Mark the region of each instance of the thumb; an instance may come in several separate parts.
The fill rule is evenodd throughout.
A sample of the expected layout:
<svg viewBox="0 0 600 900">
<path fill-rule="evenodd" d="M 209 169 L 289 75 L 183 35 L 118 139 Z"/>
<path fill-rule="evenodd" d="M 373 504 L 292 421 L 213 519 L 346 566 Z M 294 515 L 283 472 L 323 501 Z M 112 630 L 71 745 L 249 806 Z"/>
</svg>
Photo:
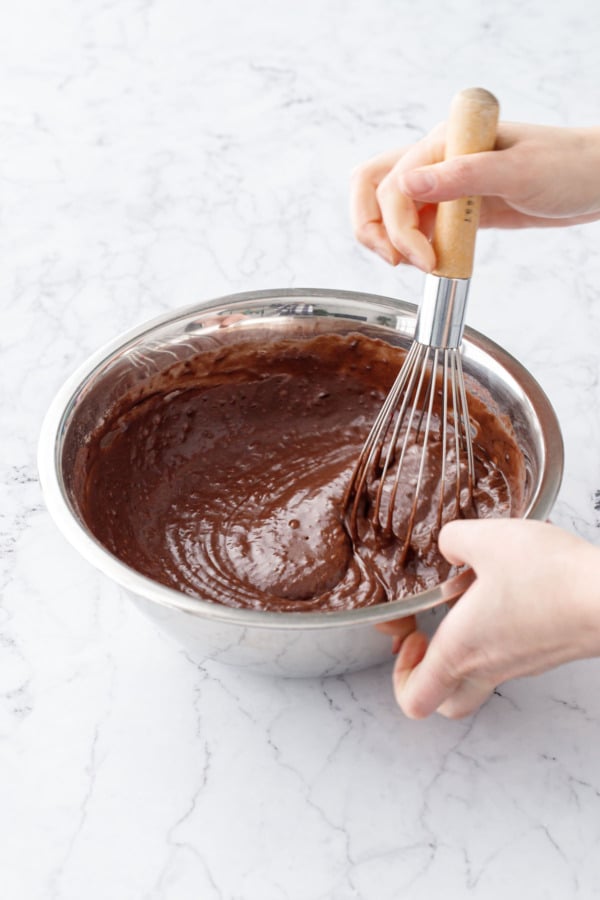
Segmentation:
<svg viewBox="0 0 600 900">
<path fill-rule="evenodd" d="M 402 172 L 398 177 L 400 190 L 409 197 L 415 200 L 431 203 L 436 203 L 468 196 L 510 196 L 512 183 L 515 177 L 515 167 L 511 165 L 502 151 L 489 151 L 455 157 L 439 163 Z"/>
<path fill-rule="evenodd" d="M 477 572 L 490 556 L 490 551 L 502 536 L 498 534 L 497 520 L 491 519 L 464 519 L 450 521 L 441 529 L 438 540 L 438 547 L 445 558 L 454 566 L 470 565 Z"/>
<path fill-rule="evenodd" d="M 495 570 L 500 566 L 505 566 L 506 559 L 510 557 L 513 548 L 523 541 L 521 530 L 524 521 L 508 518 L 483 518 L 481 519 L 467 519 L 450 521 L 441 529 L 438 540 L 438 547 L 445 558 L 454 566 L 469 565 L 478 575 Z"/>
</svg>

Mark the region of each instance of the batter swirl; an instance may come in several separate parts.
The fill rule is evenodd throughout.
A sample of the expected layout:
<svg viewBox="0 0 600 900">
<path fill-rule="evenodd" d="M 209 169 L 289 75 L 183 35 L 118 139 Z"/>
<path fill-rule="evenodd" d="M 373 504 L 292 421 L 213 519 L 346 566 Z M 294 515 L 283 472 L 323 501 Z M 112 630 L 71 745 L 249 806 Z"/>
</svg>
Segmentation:
<svg viewBox="0 0 600 900">
<path fill-rule="evenodd" d="M 344 526 L 342 500 L 353 466 L 371 424 L 401 364 L 403 351 L 363 335 L 328 335 L 273 341 L 262 347 L 252 340 L 200 352 L 197 359 L 173 366 L 141 396 L 133 393 L 119 400 L 82 452 L 83 484 L 79 503 L 83 517 L 96 537 L 120 559 L 146 576 L 190 595 L 236 607 L 287 611 L 336 610 L 382 603 L 434 585 L 447 577 L 451 566 L 440 556 L 427 507 L 422 510 L 407 563 L 399 569 L 395 544 L 381 541 L 372 530 L 356 550 Z M 507 428 L 477 397 L 469 397 L 475 433 L 478 515 L 518 515 L 523 458 Z M 427 476 L 432 487 L 438 474 L 433 470 Z"/>
</svg>

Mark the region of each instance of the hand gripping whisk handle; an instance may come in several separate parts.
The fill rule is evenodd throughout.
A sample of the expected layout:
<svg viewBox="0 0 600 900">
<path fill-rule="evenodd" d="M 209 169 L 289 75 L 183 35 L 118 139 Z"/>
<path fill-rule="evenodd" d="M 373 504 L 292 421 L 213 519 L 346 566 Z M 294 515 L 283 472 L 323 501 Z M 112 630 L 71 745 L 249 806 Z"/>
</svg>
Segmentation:
<svg viewBox="0 0 600 900">
<path fill-rule="evenodd" d="M 433 241 L 437 262 L 434 274 L 446 278 L 467 279 L 472 275 L 475 242 L 479 219 L 481 198 L 470 196 L 440 203 L 437 210 Z M 472 88 L 459 92 L 451 103 L 447 127 L 445 159 L 494 149 L 499 111 L 498 100 L 489 92 L 481 88 Z"/>
<path fill-rule="evenodd" d="M 475 243 L 479 221 L 481 197 L 468 196 L 440 203 L 437 209 L 433 240 L 437 261 L 433 274 L 426 277 L 424 296 L 419 312 L 415 337 L 418 342 L 436 347 L 457 348 L 461 343 L 470 279 L 472 273 Z M 451 104 L 447 126 L 445 159 L 494 149 L 499 111 L 498 101 L 490 92 L 481 88 L 471 88 L 457 93 Z"/>
</svg>

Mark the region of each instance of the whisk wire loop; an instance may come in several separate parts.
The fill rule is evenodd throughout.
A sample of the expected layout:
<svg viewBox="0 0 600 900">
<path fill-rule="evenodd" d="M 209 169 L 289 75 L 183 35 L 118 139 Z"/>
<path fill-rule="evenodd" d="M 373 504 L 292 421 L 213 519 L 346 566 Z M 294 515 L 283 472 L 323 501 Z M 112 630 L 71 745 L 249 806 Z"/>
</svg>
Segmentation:
<svg viewBox="0 0 600 900">
<path fill-rule="evenodd" d="M 407 407 L 414 396 L 396 467 L 396 471 L 389 498 L 386 521 L 383 530 L 385 536 L 390 536 L 393 532 L 393 514 L 399 482 L 399 474 L 402 470 L 405 457 L 408 446 L 408 437 L 414 417 L 420 406 L 419 401 L 422 393 L 426 371 L 426 367 L 422 365 L 419 370 L 419 365 L 426 356 L 426 349 L 418 344 L 418 351 L 408 386 L 396 418 L 391 436 L 388 440 L 385 461 L 381 473 L 373 511 L 374 522 L 380 523 L 380 510 L 387 473 L 396 460 L 398 437 L 404 423 Z M 382 448 L 387 437 L 387 426 L 382 434 Z M 418 383 L 415 385 L 419 373 Z"/>
<path fill-rule="evenodd" d="M 430 327 L 443 336 L 453 335 L 460 344 L 462 325 L 456 317 L 463 318 L 467 289 L 460 283 L 461 303 L 446 304 L 446 321 L 442 328 L 435 316 L 426 315 L 427 329 L 417 321 L 417 337 L 411 344 L 399 373 L 383 404 L 355 466 L 345 498 L 349 531 L 353 540 L 360 541 L 359 516 L 369 525 L 385 538 L 396 538 L 400 544 L 398 555 L 399 565 L 405 563 L 421 510 L 430 527 L 439 531 L 444 521 L 462 516 L 466 504 L 473 509 L 474 459 L 466 392 L 460 350 L 453 338 L 451 347 L 431 342 Z M 430 515 L 421 501 L 425 485 L 434 485 L 437 467 L 437 497 L 431 497 Z M 442 285 L 436 294 L 429 292 L 439 302 L 439 296 L 455 298 L 458 289 L 451 292 Z"/>
<path fill-rule="evenodd" d="M 435 349 L 433 353 L 433 359 L 430 366 L 428 348 L 425 348 L 425 360 L 422 366 L 422 378 L 430 367 L 431 371 L 424 404 L 422 408 L 421 422 L 426 409 L 426 424 L 422 433 L 421 448 L 417 478 L 414 486 L 412 500 L 400 555 L 400 561 L 403 565 L 409 549 L 416 518 L 426 462 L 428 458 L 428 446 L 431 434 L 432 417 L 439 357 L 439 349 Z M 390 507 L 388 511 L 388 524 L 391 533 L 394 504 L 390 502 Z M 400 466 L 395 475 L 394 496 L 394 502 L 400 479 Z M 409 442 L 410 424 L 409 423 L 405 436 L 405 445 Z M 419 445 L 420 425 L 416 434 L 415 446 Z M 419 398 L 416 398 L 411 414 L 416 410 Z"/>
<path fill-rule="evenodd" d="M 448 388 L 449 374 L 449 357 L 451 365 L 452 355 L 446 350 L 444 350 L 442 367 L 443 371 L 442 376 L 442 411 L 441 415 L 442 423 L 442 434 L 441 467 L 440 480 L 442 487 L 439 493 L 438 506 L 436 521 L 436 527 L 438 530 L 441 526 L 444 506 L 444 487 L 446 479 L 447 453 L 448 425 Z M 454 387 L 454 380 L 452 384 Z"/>
<path fill-rule="evenodd" d="M 461 421 L 460 426 L 457 422 L 457 430 L 460 436 L 464 441 L 467 460 L 466 468 L 467 472 L 467 502 L 475 514 L 477 511 L 474 491 L 475 483 L 475 467 L 471 425 L 468 408 L 468 404 L 463 370 L 461 357 L 459 353 L 454 353 L 457 372 L 457 377 L 458 391 L 460 399 L 460 413 Z"/>
<path fill-rule="evenodd" d="M 350 507 L 349 519 L 350 531 L 354 539 L 358 537 L 358 516 L 365 492 L 369 473 L 379 468 L 384 445 L 383 441 L 398 405 L 399 398 L 403 397 L 397 419 L 403 417 L 410 394 L 411 385 L 405 393 L 405 388 L 409 379 L 414 379 L 418 370 L 414 365 L 415 359 L 419 353 L 419 344 L 413 342 L 398 375 L 383 404 L 364 444 L 355 466 L 345 495 L 344 504 L 345 508 Z"/>
</svg>

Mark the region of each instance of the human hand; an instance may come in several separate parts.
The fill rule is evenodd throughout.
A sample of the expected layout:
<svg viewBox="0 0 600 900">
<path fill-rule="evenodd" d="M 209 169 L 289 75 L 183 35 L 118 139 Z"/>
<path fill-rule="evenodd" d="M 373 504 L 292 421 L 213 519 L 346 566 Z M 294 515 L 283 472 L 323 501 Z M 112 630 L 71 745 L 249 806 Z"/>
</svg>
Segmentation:
<svg viewBox="0 0 600 900">
<path fill-rule="evenodd" d="M 467 155 L 444 161 L 445 124 L 440 125 L 416 144 L 379 155 L 360 166 L 353 173 L 351 188 L 351 218 L 356 239 L 394 265 L 408 262 L 428 272 L 434 269 L 436 261 L 431 243 L 437 203 L 465 196 L 482 196 L 480 227 L 512 228 L 561 226 L 585 223 L 600 218 L 600 128 L 565 128 L 501 122 L 498 127 L 496 147 L 493 151 Z"/>
<path fill-rule="evenodd" d="M 407 716 L 420 719 L 436 711 L 452 719 L 468 715 L 477 709 L 500 683 L 512 678 L 536 674 L 574 659 L 600 655 L 600 549 L 548 523 L 513 519 L 458 520 L 447 524 L 440 533 L 439 547 L 451 563 L 471 565 L 477 580 L 453 606 L 428 643 L 426 636 L 415 630 L 402 640 L 394 670 L 395 697 Z"/>
</svg>

